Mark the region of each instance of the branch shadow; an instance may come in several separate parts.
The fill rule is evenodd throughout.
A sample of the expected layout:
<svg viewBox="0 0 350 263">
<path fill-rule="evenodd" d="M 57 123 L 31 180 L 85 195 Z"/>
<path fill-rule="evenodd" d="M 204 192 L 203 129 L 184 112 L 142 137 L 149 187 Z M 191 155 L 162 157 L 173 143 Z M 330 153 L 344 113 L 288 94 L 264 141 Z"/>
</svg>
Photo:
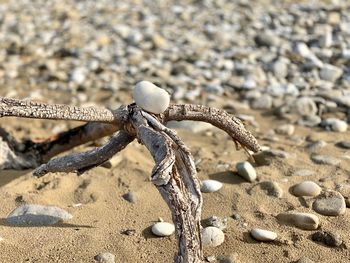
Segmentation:
<svg viewBox="0 0 350 263">
<path fill-rule="evenodd" d="M 210 174 L 207 176 L 211 179 L 219 181 L 223 183 L 230 184 L 240 184 L 248 182 L 246 181 L 238 175 L 238 173 L 231 171 L 223 171 L 225 172 L 221 172 Z"/>
<path fill-rule="evenodd" d="M 75 224 L 63 223 L 63 222 L 52 225 L 15 225 L 7 223 L 6 218 L 0 218 L 0 226 L 8 227 L 21 228 L 37 228 L 41 227 L 60 228 L 96 228 L 96 227 L 88 225 L 81 225 Z"/>
</svg>

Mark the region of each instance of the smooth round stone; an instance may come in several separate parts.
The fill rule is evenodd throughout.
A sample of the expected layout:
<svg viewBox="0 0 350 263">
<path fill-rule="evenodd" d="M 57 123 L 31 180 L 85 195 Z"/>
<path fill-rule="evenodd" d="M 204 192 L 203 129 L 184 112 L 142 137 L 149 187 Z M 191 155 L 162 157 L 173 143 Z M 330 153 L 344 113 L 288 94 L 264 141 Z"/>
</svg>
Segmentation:
<svg viewBox="0 0 350 263">
<path fill-rule="evenodd" d="M 346 204 L 344 198 L 339 192 L 333 191 L 327 191 L 318 196 L 316 200 L 314 201 L 313 206 L 314 211 L 315 211 L 320 214 L 328 216 L 337 216 L 345 213 L 346 208 Z"/>
<path fill-rule="evenodd" d="M 268 241 L 272 241 L 276 239 L 277 238 L 277 234 L 274 232 L 257 228 L 253 228 L 250 233 L 253 238 L 259 241 L 263 241 L 264 242 Z"/>
<path fill-rule="evenodd" d="M 215 247 L 221 245 L 224 241 L 225 237 L 223 231 L 218 228 L 210 226 L 205 228 L 202 231 L 202 242 L 203 246 L 208 246 Z"/>
<path fill-rule="evenodd" d="M 350 184 L 341 184 L 343 185 L 338 185 L 336 189 L 340 194 L 344 197 L 345 201 L 347 207 L 350 207 Z"/>
<path fill-rule="evenodd" d="M 321 125 L 327 128 L 329 128 L 333 131 L 338 132 L 345 132 L 347 130 L 348 126 L 348 125 L 345 121 L 335 118 L 329 118 L 322 121 Z"/>
<path fill-rule="evenodd" d="M 52 225 L 62 221 L 71 219 L 73 216 L 66 211 L 58 207 L 52 206 L 48 206 L 31 204 L 27 204 L 19 207 L 15 209 L 7 216 L 6 220 L 8 224 L 15 225 L 26 225 L 39 226 Z"/>
<path fill-rule="evenodd" d="M 236 168 L 239 175 L 245 179 L 250 182 L 254 182 L 256 180 L 257 176 L 255 168 L 248 162 L 244 161 L 246 162 L 239 162 L 236 164 Z"/>
<path fill-rule="evenodd" d="M 295 126 L 291 124 L 284 124 L 286 125 L 282 125 L 276 128 L 275 131 L 277 134 L 284 135 L 289 135 L 289 136 L 293 134 L 295 130 Z"/>
<path fill-rule="evenodd" d="M 321 155 L 312 155 L 311 158 L 311 160 L 317 164 L 332 165 L 337 165 L 342 161 L 339 159 L 331 156 Z"/>
<path fill-rule="evenodd" d="M 339 120 L 335 120 L 331 125 L 331 129 L 336 132 L 343 132 L 347 131 L 348 125 L 345 121 Z"/>
<path fill-rule="evenodd" d="M 288 225 L 292 225 L 302 229 L 309 230 L 313 230 L 318 228 L 319 224 L 319 219 L 316 215 L 308 213 L 288 212 L 284 213 L 277 214 L 277 218 L 280 223 L 283 223 Z"/>
<path fill-rule="evenodd" d="M 219 228 L 221 230 L 225 230 L 227 227 L 227 218 L 221 218 L 216 216 L 212 216 L 210 217 L 203 222 L 207 225 L 205 226 L 211 226 Z"/>
<path fill-rule="evenodd" d="M 328 246 L 333 247 L 339 247 L 343 242 L 339 234 L 331 232 L 325 231 L 317 231 L 311 236 L 312 240 L 317 242 L 321 242 Z"/>
<path fill-rule="evenodd" d="M 341 141 L 337 143 L 336 146 L 346 149 L 350 149 L 350 141 Z"/>
<path fill-rule="evenodd" d="M 173 234 L 175 230 L 175 226 L 171 223 L 163 222 L 158 222 L 153 225 L 151 230 L 154 235 L 162 237 L 167 236 L 169 236 Z"/>
<path fill-rule="evenodd" d="M 201 191 L 205 193 L 208 193 L 215 192 L 222 188 L 223 184 L 220 182 L 216 180 L 206 180 L 202 181 Z"/>
<path fill-rule="evenodd" d="M 163 113 L 168 107 L 170 102 L 170 95 L 164 90 L 158 87 L 152 83 L 147 81 L 142 81 L 137 83 L 134 89 L 133 94 L 133 98 L 137 105 L 146 111 L 157 114 Z"/>
<path fill-rule="evenodd" d="M 322 190 L 320 186 L 315 183 L 311 181 L 305 181 L 298 184 L 293 187 L 292 191 L 295 196 L 316 196 L 320 194 L 321 190 Z"/>
</svg>

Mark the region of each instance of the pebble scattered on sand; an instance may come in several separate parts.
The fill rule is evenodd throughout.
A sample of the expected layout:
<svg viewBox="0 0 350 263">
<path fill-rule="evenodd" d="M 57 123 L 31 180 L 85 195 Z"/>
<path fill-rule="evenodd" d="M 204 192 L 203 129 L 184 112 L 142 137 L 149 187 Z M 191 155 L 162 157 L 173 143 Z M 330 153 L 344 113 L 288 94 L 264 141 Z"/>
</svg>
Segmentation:
<svg viewBox="0 0 350 263">
<path fill-rule="evenodd" d="M 253 182 L 256 180 L 257 176 L 255 168 L 248 162 L 246 161 L 244 162 L 239 162 L 236 164 L 236 168 L 239 175 L 249 182 Z"/>
<path fill-rule="evenodd" d="M 295 196 L 315 196 L 319 195 L 322 189 L 321 188 L 321 187 L 314 182 L 310 181 L 305 181 L 293 186 L 292 191 Z"/>
<path fill-rule="evenodd" d="M 225 230 L 227 227 L 227 218 L 221 218 L 216 216 L 212 216 L 204 220 L 204 222 L 206 226 L 211 226 L 219 228 L 221 230 Z"/>
<path fill-rule="evenodd" d="M 274 232 L 267 230 L 257 228 L 253 228 L 250 233 L 253 238 L 259 241 L 263 241 L 264 242 L 268 241 L 272 241 L 276 239 L 277 238 L 277 234 Z"/>
<path fill-rule="evenodd" d="M 215 247 L 220 245 L 224 242 L 225 236 L 223 232 L 219 228 L 210 226 L 205 228 L 202 231 L 202 242 L 203 246 L 208 246 Z"/>
<path fill-rule="evenodd" d="M 311 158 L 311 160 L 317 164 L 328 165 L 336 165 L 340 164 L 341 160 L 332 156 L 320 155 L 312 155 Z"/>
<path fill-rule="evenodd" d="M 151 230 L 154 235 L 162 237 L 167 236 L 169 236 L 173 234 L 175 230 L 175 226 L 171 223 L 165 222 L 158 222 L 153 225 Z"/>
<path fill-rule="evenodd" d="M 338 233 L 334 233 L 327 231 L 318 231 L 314 233 L 313 233 L 311 237 L 313 241 L 320 242 L 328 246 L 333 247 L 339 247 L 343 242 L 339 234 Z"/>
<path fill-rule="evenodd" d="M 277 218 L 279 222 L 284 224 L 296 226 L 296 227 L 307 230 L 313 230 L 318 228 L 319 224 L 319 219 L 316 215 L 308 213 L 291 212 L 287 212 L 285 213 L 281 213 L 277 215 Z"/>
<path fill-rule="evenodd" d="M 350 141 L 341 141 L 336 144 L 339 148 L 340 147 L 346 149 L 350 149 Z"/>
<path fill-rule="evenodd" d="M 65 221 L 71 219 L 73 216 L 64 210 L 58 207 L 52 206 L 47 206 L 31 204 L 27 204 L 29 205 L 24 205 L 19 207 L 15 209 L 7 216 L 6 220 L 8 224 L 15 225 L 28 225 L 39 226 L 52 225 L 57 223 L 61 221 Z"/>
<path fill-rule="evenodd" d="M 222 183 L 216 180 L 206 180 L 202 181 L 201 191 L 204 193 L 210 193 L 215 192 L 221 189 L 223 185 Z"/>
<path fill-rule="evenodd" d="M 135 193 L 133 192 L 129 192 L 125 194 L 122 196 L 126 201 L 127 201 L 131 203 L 136 203 L 137 199 L 137 197 Z"/>
<path fill-rule="evenodd" d="M 317 213 L 328 216 L 336 216 L 344 214 L 346 209 L 346 204 L 344 198 L 339 192 L 333 191 L 326 191 L 317 197 L 313 204 L 313 208 Z"/>
<path fill-rule="evenodd" d="M 350 184 L 341 184 L 337 186 L 336 190 L 344 197 L 345 201 L 347 207 L 350 207 Z"/>
<path fill-rule="evenodd" d="M 95 256 L 94 258 L 97 262 L 106 263 L 115 263 L 115 255 L 108 252 L 104 252 L 102 253 L 101 253 Z"/>
</svg>

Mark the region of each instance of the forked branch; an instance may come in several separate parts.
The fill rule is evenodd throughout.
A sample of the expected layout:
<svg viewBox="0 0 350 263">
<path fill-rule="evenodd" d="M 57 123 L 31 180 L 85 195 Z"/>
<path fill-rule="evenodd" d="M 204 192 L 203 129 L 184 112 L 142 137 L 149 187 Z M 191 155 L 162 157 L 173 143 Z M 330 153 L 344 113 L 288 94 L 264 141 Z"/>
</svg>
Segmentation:
<svg viewBox="0 0 350 263">
<path fill-rule="evenodd" d="M 33 118 L 89 121 L 89 123 L 70 130 L 40 143 L 26 142 L 23 147 L 4 131 L 0 130 L 0 143 L 5 143 L 8 159 L 3 168 L 11 169 L 38 168 L 34 171 L 34 175 L 41 176 L 49 172 L 76 172 L 81 173 L 105 162 L 125 147 L 136 137 L 151 153 L 155 162 L 151 177 L 152 181 L 171 210 L 173 221 L 175 225 L 178 244 L 178 252 L 175 258 L 175 262 L 180 263 L 192 262 L 197 263 L 202 262 L 203 258 L 201 239 L 201 227 L 200 223 L 202 202 L 200 186 L 192 156 L 187 148 L 175 132 L 164 126 L 165 122 L 172 121 L 190 120 L 207 122 L 225 131 L 237 143 L 250 150 L 256 152 L 260 150 L 260 146 L 254 137 L 244 126 L 240 120 L 221 110 L 199 105 L 170 105 L 166 111 L 159 115 L 147 113 L 134 104 L 123 106 L 116 110 L 72 107 L 64 105 L 51 105 L 28 101 L 0 98 L 0 116 L 12 116 Z M 76 146 L 101 138 L 108 135 L 112 135 L 107 144 L 101 147 L 82 153 L 77 153 L 49 160 L 53 157 Z"/>
</svg>

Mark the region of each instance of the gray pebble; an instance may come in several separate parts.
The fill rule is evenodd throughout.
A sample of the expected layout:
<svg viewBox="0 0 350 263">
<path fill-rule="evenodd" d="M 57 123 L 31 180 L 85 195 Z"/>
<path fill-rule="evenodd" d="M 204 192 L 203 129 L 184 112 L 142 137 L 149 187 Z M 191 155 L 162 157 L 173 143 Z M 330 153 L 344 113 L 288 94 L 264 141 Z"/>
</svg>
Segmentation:
<svg viewBox="0 0 350 263">
<path fill-rule="evenodd" d="M 311 160 L 317 164 L 330 165 L 336 165 L 340 164 L 341 160 L 337 158 L 331 156 L 321 155 L 312 155 L 311 158 Z"/>
<path fill-rule="evenodd" d="M 345 201 L 347 207 L 350 207 L 350 184 L 340 184 L 342 185 L 338 185 L 336 189 L 340 194 L 344 197 Z"/>
<path fill-rule="evenodd" d="M 343 70 L 340 68 L 329 64 L 325 64 L 323 68 L 320 71 L 320 78 L 327 81 L 331 82 L 335 82 L 338 78 L 340 78 L 343 73 Z"/>
<path fill-rule="evenodd" d="M 341 141 L 336 144 L 339 148 L 340 147 L 346 149 L 350 149 L 350 141 Z"/>
<path fill-rule="evenodd" d="M 61 221 L 70 220 L 73 216 L 64 210 L 60 208 L 53 206 L 47 206 L 31 204 L 27 204 L 19 207 L 15 209 L 7 216 L 6 220 L 8 224 L 15 225 L 28 225 L 39 226 L 52 225 Z"/>
<path fill-rule="evenodd" d="M 250 182 L 254 182 L 256 180 L 257 176 L 255 168 L 248 162 L 239 162 L 236 164 L 236 168 L 239 175 L 245 179 Z"/>
<path fill-rule="evenodd" d="M 258 98 L 252 101 L 251 106 L 254 109 L 259 109 L 261 110 L 266 109 L 270 109 L 272 106 L 272 101 L 273 103 L 271 96 L 265 94 Z"/>
<path fill-rule="evenodd" d="M 318 150 L 326 146 L 327 144 L 326 142 L 322 140 L 317 140 L 319 141 L 315 141 L 311 142 L 305 146 L 306 150 L 307 148 L 308 150 L 313 152 Z"/>
<path fill-rule="evenodd" d="M 320 194 L 321 190 L 322 190 L 320 186 L 315 183 L 311 181 L 305 181 L 293 186 L 292 191 L 295 196 L 316 196 Z"/>
<path fill-rule="evenodd" d="M 212 216 L 205 220 L 204 221 L 204 222 L 206 226 L 211 226 L 219 228 L 221 230 L 225 230 L 227 227 L 227 218 L 221 218 L 216 216 Z"/>
<path fill-rule="evenodd" d="M 339 234 L 327 231 L 318 231 L 314 233 L 313 233 L 311 237 L 313 241 L 324 243 L 326 245 L 332 247 L 339 247 L 343 242 Z"/>
<path fill-rule="evenodd" d="M 345 213 L 346 207 L 345 201 L 343 197 L 339 192 L 333 191 L 327 191 L 318 196 L 316 200 L 315 200 L 313 204 L 313 208 L 317 213 L 328 216 L 337 216 L 341 215 Z"/>
<path fill-rule="evenodd" d="M 137 201 L 137 197 L 135 193 L 133 192 L 129 192 L 125 194 L 124 193 L 123 197 L 125 200 L 131 203 L 135 203 Z"/>
</svg>

